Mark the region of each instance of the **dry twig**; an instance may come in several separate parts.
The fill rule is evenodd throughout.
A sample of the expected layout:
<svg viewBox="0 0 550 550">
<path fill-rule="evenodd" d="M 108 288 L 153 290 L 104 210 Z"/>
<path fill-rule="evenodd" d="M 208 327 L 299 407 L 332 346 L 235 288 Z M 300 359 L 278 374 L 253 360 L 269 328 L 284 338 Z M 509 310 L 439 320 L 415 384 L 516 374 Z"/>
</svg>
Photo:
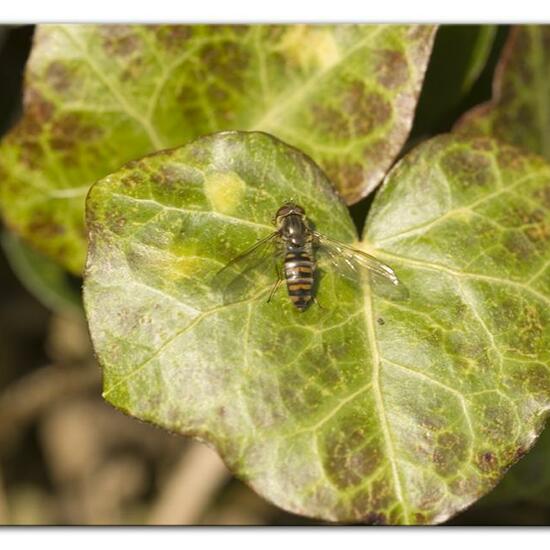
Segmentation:
<svg viewBox="0 0 550 550">
<path fill-rule="evenodd" d="M 40 368 L 13 383 L 4 390 L 0 396 L 0 442 L 4 442 L 18 432 L 21 432 L 22 428 L 40 414 L 49 406 L 62 397 L 100 386 L 100 371 L 96 364 L 73 366 L 69 367 L 53 365 Z"/>
<path fill-rule="evenodd" d="M 182 457 L 166 481 L 156 502 L 152 508 L 148 523 L 160 525 L 166 525 L 183 524 L 188 525 L 197 524 L 204 513 L 213 496 L 231 475 L 220 458 L 214 451 L 205 445 L 192 441 L 185 449 Z"/>
</svg>

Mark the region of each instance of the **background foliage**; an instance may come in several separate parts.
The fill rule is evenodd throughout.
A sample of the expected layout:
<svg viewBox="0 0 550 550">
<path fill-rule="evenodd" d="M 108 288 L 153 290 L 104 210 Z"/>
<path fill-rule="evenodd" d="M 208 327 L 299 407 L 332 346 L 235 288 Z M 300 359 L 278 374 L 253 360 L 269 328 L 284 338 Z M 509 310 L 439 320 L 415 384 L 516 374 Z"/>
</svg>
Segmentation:
<svg viewBox="0 0 550 550">
<path fill-rule="evenodd" d="M 336 182 L 355 182 L 350 189 L 340 188 L 351 203 L 365 194 L 397 155 L 401 157 L 422 140 L 455 127 L 462 151 L 469 151 L 473 136 L 489 133 L 526 150 L 546 154 L 543 119 L 547 111 L 544 78 L 547 55 L 546 29 L 537 27 L 509 29 L 495 26 L 452 26 L 439 29 L 414 118 L 414 94 L 418 92 L 422 76 L 411 69 L 417 55 L 425 55 L 429 33 L 412 35 L 412 49 L 405 49 L 407 29 L 396 29 L 359 37 L 330 28 L 308 37 L 315 49 L 295 48 L 304 41 L 303 31 L 276 28 L 268 38 L 257 30 L 229 29 L 215 38 L 206 30 L 178 36 L 157 34 L 116 28 L 72 34 L 55 28 L 42 29 L 29 75 L 25 115 L 2 144 L 0 162 L 3 171 L 2 206 L 8 226 L 16 229 L 60 264 L 40 255 L 10 233 L 4 237 L 5 257 L 32 295 L 26 293 L 4 265 L 2 369 L 0 408 L 3 489 L 0 493 L 0 518 L 6 522 L 113 522 L 300 523 L 312 521 L 281 512 L 234 479 L 210 450 L 121 417 L 98 400 L 98 372 L 93 360 L 78 299 L 78 283 L 60 265 L 80 274 L 84 253 L 81 215 L 84 195 L 90 183 L 118 167 L 122 162 L 167 144 L 176 145 L 218 128 L 266 129 L 311 154 Z M 545 498 L 547 437 L 542 437 L 534 450 L 512 469 L 495 491 L 450 521 L 457 523 L 549 523 Z M 2 69 L 10 86 L 2 90 L 2 127 L 7 130 L 17 119 L 21 67 L 29 50 L 32 29 L 2 29 Z M 479 449 L 474 471 L 489 481 L 526 451 L 532 440 L 529 418 L 518 419 L 519 440 L 493 434 L 499 448 Z M 509 215 L 500 220 L 513 252 L 537 245 L 530 237 L 544 233 L 544 216 L 522 224 L 521 198 L 507 196 Z M 508 149 L 492 145 L 487 153 L 504 177 L 530 162 L 529 172 L 543 173 L 547 168 Z M 419 509 L 416 521 L 429 521 L 435 511 L 460 509 L 481 491 L 462 476 L 459 501 Z M 173 41 L 190 41 L 192 77 L 204 80 L 203 88 L 189 89 L 189 73 L 174 71 Z M 156 105 L 154 91 L 128 88 L 126 81 L 157 82 L 159 74 L 165 74 L 166 90 L 153 117 L 145 105 Z M 192 135 L 180 134 L 185 122 L 167 114 L 183 96 L 191 111 L 181 113 L 194 122 Z M 324 66 L 335 43 L 345 48 L 356 39 L 358 44 L 343 61 Z M 319 84 L 297 102 L 287 87 L 308 78 Z M 361 229 L 374 194 L 350 208 L 355 224 Z M 544 376 L 532 387 L 522 389 L 544 409 Z M 261 86 L 253 76 L 264 62 L 276 72 L 265 76 L 273 86 Z M 355 177 L 353 164 L 365 154 L 375 166 Z M 401 56 L 408 61 L 397 84 L 398 72 L 384 73 L 388 59 L 402 65 Z M 391 148 L 368 156 L 369 146 L 374 152 L 381 127 Z M 499 416 L 502 430 L 507 431 L 508 404 L 485 413 Z M 251 105 L 275 125 L 250 124 Z M 392 514 L 360 518 L 368 523 L 403 520 Z M 322 81 L 327 69 L 340 75 L 341 89 L 330 89 L 335 80 Z M 547 321 L 532 316 L 524 321 L 532 328 L 538 324 L 547 338 Z M 501 401 L 517 395 L 518 386 L 503 384 Z M 493 101 L 468 113 L 471 107 L 490 100 L 494 68 L 498 65 Z M 49 40 L 54 59 L 41 59 L 38 51 Z M 384 111 L 384 101 L 393 105 L 386 122 L 371 117 Z M 444 452 L 439 456 L 440 476 L 450 476 Z M 544 272 L 544 265 L 530 262 L 528 277 Z M 108 78 L 91 78 L 97 59 Z M 535 204 L 544 190 L 544 179 L 532 188 Z M 395 177 L 414 182 L 404 163 Z M 343 153 L 341 144 L 352 136 L 357 147 Z M 420 238 L 405 248 L 427 252 Z M 378 194 L 372 215 L 380 209 L 385 195 Z M 228 57 L 215 55 L 218 38 Z M 357 81 L 358 70 L 377 78 Z M 466 171 L 456 181 L 470 182 L 473 174 Z M 223 71 L 232 63 L 240 69 L 235 75 Z M 353 120 L 364 101 L 366 116 Z M 316 129 L 305 137 L 303 121 Z M 56 195 L 44 208 L 44 192 Z M 214 103 L 226 112 L 207 113 Z M 535 286 L 545 294 L 545 276 Z M 334 159 L 344 158 L 346 166 L 334 166 Z M 347 113 L 345 121 L 335 119 L 335 113 Z M 359 59 L 376 60 L 359 68 Z M 519 59 L 531 61 L 520 71 Z M 449 63 L 450 43 L 456 59 Z M 282 109 L 280 98 L 292 98 Z M 198 487 L 192 482 L 199 477 L 205 481 Z M 360 48 L 375 49 L 374 57 Z M 333 138 L 330 149 L 321 147 Z M 358 519 L 344 514 L 337 519 Z M 98 107 L 96 97 L 106 98 Z M 245 107 L 234 107 L 242 99 Z"/>
</svg>

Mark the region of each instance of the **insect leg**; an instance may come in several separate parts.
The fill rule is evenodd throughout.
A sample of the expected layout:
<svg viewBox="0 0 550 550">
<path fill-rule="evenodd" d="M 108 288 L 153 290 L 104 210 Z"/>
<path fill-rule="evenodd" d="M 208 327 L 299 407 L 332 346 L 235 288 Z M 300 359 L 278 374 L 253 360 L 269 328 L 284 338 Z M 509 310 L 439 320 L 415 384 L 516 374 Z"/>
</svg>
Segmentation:
<svg viewBox="0 0 550 550">
<path fill-rule="evenodd" d="M 267 303 L 269 303 L 273 297 L 283 280 L 282 275 L 278 266 L 275 263 L 275 269 L 277 277 L 277 279 L 271 290 Z"/>
<path fill-rule="evenodd" d="M 282 279 L 278 279 L 274 285 L 273 286 L 268 299 L 267 302 L 268 303 L 270 302 L 273 296 L 279 287 L 282 281 Z"/>
<path fill-rule="evenodd" d="M 317 305 L 320 309 L 325 310 L 326 308 L 322 306 L 316 296 L 313 296 L 312 298 L 314 303 L 317 304 Z"/>
</svg>

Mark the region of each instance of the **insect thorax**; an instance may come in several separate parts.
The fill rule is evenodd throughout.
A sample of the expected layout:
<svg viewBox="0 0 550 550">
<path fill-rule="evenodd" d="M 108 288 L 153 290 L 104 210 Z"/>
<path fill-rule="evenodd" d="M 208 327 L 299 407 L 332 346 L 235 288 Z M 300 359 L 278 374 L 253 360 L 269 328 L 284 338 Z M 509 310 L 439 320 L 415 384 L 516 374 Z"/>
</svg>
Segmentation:
<svg viewBox="0 0 550 550">
<path fill-rule="evenodd" d="M 311 241 L 311 233 L 302 216 L 292 214 L 283 218 L 279 229 L 281 236 L 287 247 L 294 248 L 303 248 L 307 243 Z"/>
</svg>

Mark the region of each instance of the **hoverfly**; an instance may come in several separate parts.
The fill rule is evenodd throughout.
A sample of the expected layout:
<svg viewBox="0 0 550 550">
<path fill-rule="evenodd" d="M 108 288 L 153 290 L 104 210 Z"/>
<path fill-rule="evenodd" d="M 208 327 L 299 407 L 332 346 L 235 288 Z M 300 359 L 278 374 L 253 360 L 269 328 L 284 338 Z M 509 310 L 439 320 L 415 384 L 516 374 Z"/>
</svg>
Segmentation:
<svg viewBox="0 0 550 550">
<path fill-rule="evenodd" d="M 287 202 L 278 209 L 273 221 L 276 226 L 276 230 L 230 261 L 215 276 L 215 285 L 222 289 L 226 303 L 240 299 L 246 287 L 254 286 L 257 274 L 266 274 L 270 269 L 274 269 L 277 278 L 271 289 L 268 300 L 270 301 L 282 282 L 285 280 L 290 301 L 302 313 L 314 299 L 318 255 L 324 255 L 335 268 L 336 273 L 356 281 L 358 275 L 365 271 L 376 274 L 395 285 L 399 285 L 399 281 L 392 268 L 382 263 L 372 256 L 343 243 L 330 238 L 314 230 L 308 222 L 304 209 L 293 202 Z"/>
</svg>

